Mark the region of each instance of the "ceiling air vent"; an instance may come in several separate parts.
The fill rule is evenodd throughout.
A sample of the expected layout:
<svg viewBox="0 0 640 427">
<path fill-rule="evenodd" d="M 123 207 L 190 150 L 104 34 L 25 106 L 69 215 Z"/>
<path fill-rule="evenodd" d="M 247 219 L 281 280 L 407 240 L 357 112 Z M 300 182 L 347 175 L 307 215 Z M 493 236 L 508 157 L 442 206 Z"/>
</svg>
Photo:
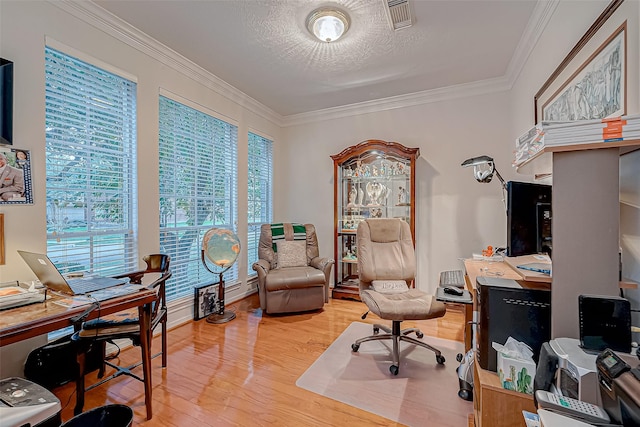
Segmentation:
<svg viewBox="0 0 640 427">
<path fill-rule="evenodd" d="M 383 0 L 384 2 L 391 27 L 394 31 L 412 26 L 412 18 L 409 0 Z"/>
</svg>

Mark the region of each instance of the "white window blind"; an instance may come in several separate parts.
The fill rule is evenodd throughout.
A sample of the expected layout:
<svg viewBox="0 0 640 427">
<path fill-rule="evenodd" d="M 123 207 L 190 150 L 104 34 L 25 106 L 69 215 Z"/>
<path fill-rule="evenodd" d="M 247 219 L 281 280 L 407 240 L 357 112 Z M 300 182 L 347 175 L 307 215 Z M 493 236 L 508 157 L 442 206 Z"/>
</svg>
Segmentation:
<svg viewBox="0 0 640 427">
<path fill-rule="evenodd" d="M 104 275 L 111 275 L 138 269 L 136 233 L 137 224 L 136 181 L 136 83 L 46 46 L 45 51 L 46 167 L 47 254 L 62 272 L 87 271 Z"/>
<path fill-rule="evenodd" d="M 272 222 L 272 196 L 273 162 L 272 157 L 273 147 L 273 141 L 250 132 L 248 138 L 248 225 L 247 240 L 248 274 L 253 275 L 257 274 L 251 268 L 252 264 L 258 260 L 258 248 L 261 224 Z"/>
<path fill-rule="evenodd" d="M 200 111 L 165 97 L 161 96 L 159 108 L 159 168 L 160 238 L 161 252 L 171 255 L 172 277 L 167 283 L 167 299 L 174 299 L 184 296 L 192 296 L 194 287 L 217 282 L 219 278 L 205 269 L 201 261 L 202 237 L 207 230 L 213 227 L 230 229 L 237 233 L 237 127 Z M 238 279 L 237 262 L 224 276 L 226 285 Z"/>
</svg>

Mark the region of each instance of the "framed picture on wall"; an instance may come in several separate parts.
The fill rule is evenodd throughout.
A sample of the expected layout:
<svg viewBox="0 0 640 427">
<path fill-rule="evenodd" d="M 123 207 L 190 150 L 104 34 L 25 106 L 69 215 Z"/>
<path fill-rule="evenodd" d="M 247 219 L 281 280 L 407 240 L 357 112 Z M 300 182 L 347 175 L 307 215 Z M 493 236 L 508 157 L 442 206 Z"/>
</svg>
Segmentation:
<svg viewBox="0 0 640 427">
<path fill-rule="evenodd" d="M 28 150 L 7 147 L 7 145 L 0 148 L 0 204 L 33 204 L 31 169 L 31 156 Z"/>
<path fill-rule="evenodd" d="M 218 294 L 218 282 L 213 284 L 207 285 L 195 288 L 194 303 L 194 320 L 199 320 L 219 311 L 220 305 Z"/>
<path fill-rule="evenodd" d="M 613 0 L 579 41 L 534 96 L 534 119 L 536 124 L 542 121 L 564 121 L 598 119 L 623 115 L 627 113 L 627 66 L 630 60 L 637 59 L 637 55 L 628 56 L 627 21 L 623 11 L 619 8 L 624 0 Z"/>
</svg>

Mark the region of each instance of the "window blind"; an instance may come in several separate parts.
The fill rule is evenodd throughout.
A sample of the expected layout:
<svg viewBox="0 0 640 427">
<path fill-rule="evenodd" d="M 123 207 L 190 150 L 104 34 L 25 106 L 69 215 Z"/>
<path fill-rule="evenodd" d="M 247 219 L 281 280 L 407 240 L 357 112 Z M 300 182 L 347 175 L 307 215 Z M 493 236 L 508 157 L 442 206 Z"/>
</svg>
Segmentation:
<svg viewBox="0 0 640 427">
<path fill-rule="evenodd" d="M 219 278 L 207 271 L 202 264 L 201 257 L 202 238 L 207 230 L 213 227 L 237 230 L 237 127 L 205 113 L 161 95 L 159 103 L 159 172 L 160 238 L 161 251 L 170 255 L 173 275 L 167 283 L 167 299 L 174 299 L 185 296 L 192 296 L 194 287 L 217 282 Z M 226 285 L 238 279 L 237 262 L 224 276 Z"/>
<path fill-rule="evenodd" d="M 46 164 L 47 254 L 62 273 L 74 271 L 87 271 L 106 276 L 138 269 L 136 235 L 137 231 L 136 162 L 136 83 L 46 46 L 45 53 Z"/>
<path fill-rule="evenodd" d="M 250 132 L 248 136 L 248 221 L 247 244 L 248 274 L 253 276 L 257 273 L 251 269 L 252 264 L 258 260 L 258 248 L 261 224 L 272 222 L 272 196 L 273 162 L 272 156 L 273 148 L 273 141 Z"/>
</svg>

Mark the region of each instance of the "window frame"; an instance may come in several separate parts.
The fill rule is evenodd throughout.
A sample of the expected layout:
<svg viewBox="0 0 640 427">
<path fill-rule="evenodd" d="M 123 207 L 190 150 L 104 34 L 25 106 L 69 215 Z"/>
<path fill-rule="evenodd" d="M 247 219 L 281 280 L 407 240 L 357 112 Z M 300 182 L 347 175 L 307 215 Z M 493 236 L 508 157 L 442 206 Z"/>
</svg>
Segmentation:
<svg viewBox="0 0 640 427">
<path fill-rule="evenodd" d="M 137 80 L 126 73 L 48 38 L 44 47 L 45 66 L 45 108 L 46 198 L 48 226 L 47 235 L 47 253 L 62 273 L 78 270 L 104 275 L 112 275 L 136 269 L 138 265 L 137 234 Z M 88 239 L 87 257 L 78 257 L 77 243 L 84 239 Z M 77 215 L 80 204 L 82 208 L 83 221 L 75 228 L 67 216 Z M 122 254 L 111 252 L 109 247 L 120 245 L 118 235 L 122 240 Z M 120 227 L 111 226 L 113 218 L 121 218 Z M 58 183 L 54 183 L 52 175 L 59 171 Z M 67 241 L 65 245 L 57 246 L 60 241 Z M 61 195 L 69 200 L 61 202 Z M 100 225 L 96 218 L 105 220 Z M 75 194 L 76 201 L 68 197 Z M 109 236 L 116 236 L 113 241 Z"/>
<path fill-rule="evenodd" d="M 253 263 L 258 260 L 258 249 L 261 225 L 271 223 L 273 219 L 273 155 L 274 139 L 250 129 L 247 135 L 247 158 L 248 156 L 247 178 L 247 248 L 245 252 L 247 255 L 247 273 L 249 278 L 256 276 L 257 274 L 252 268 Z M 252 202 L 257 202 L 252 197 L 252 179 L 251 172 L 253 164 L 252 160 L 259 162 L 262 156 L 252 154 L 252 135 L 257 144 L 261 144 L 259 148 L 266 151 L 268 155 L 266 172 L 261 170 L 257 178 L 260 184 L 255 187 L 267 187 L 258 189 L 261 201 L 266 205 L 266 209 L 259 209 L 260 221 L 255 221 L 256 217 L 251 211 Z"/>
<path fill-rule="evenodd" d="M 161 250 L 172 257 L 172 278 L 167 281 L 167 301 L 176 300 L 188 296 L 193 297 L 193 289 L 204 285 L 218 282 L 218 276 L 212 274 L 202 265 L 201 258 L 202 237 L 207 230 L 213 227 L 232 229 L 237 234 L 238 212 L 238 125 L 233 121 L 203 106 L 168 92 L 162 90 L 158 101 L 159 109 L 158 147 L 159 181 L 159 209 L 160 221 L 159 230 Z M 179 199 L 199 200 L 204 203 L 210 202 L 212 198 L 193 193 L 187 196 L 168 189 L 169 181 L 163 183 L 164 175 L 169 176 L 169 168 L 166 172 L 162 169 L 174 167 L 174 175 L 193 172 L 194 186 L 199 182 L 210 182 L 205 178 L 208 172 L 216 169 L 215 159 L 205 160 L 206 143 L 211 143 L 215 149 L 215 142 L 200 140 L 201 136 L 189 133 L 188 127 L 193 125 L 186 122 L 186 116 L 172 117 L 173 124 L 163 123 L 170 119 L 164 109 L 170 106 L 177 109 L 173 113 L 187 112 L 193 117 L 211 121 L 213 128 L 224 128 L 225 136 L 224 147 L 218 150 L 231 149 L 231 158 L 223 158 L 224 168 L 230 168 L 230 173 L 220 175 L 229 179 L 225 184 L 225 197 L 219 198 L 214 197 L 212 201 L 220 213 L 220 206 L 225 203 L 223 223 L 206 216 L 203 224 L 178 226 L 180 217 L 184 216 L 177 206 Z M 187 146 L 197 152 L 190 161 L 194 163 L 190 166 L 175 162 L 177 157 Z M 238 282 L 238 262 L 225 273 L 225 288 Z M 179 242 L 186 233 L 191 233 L 189 248 L 188 254 L 177 252 Z M 196 212 L 193 222 L 200 218 Z M 215 175 L 211 182 L 216 182 Z"/>
</svg>

